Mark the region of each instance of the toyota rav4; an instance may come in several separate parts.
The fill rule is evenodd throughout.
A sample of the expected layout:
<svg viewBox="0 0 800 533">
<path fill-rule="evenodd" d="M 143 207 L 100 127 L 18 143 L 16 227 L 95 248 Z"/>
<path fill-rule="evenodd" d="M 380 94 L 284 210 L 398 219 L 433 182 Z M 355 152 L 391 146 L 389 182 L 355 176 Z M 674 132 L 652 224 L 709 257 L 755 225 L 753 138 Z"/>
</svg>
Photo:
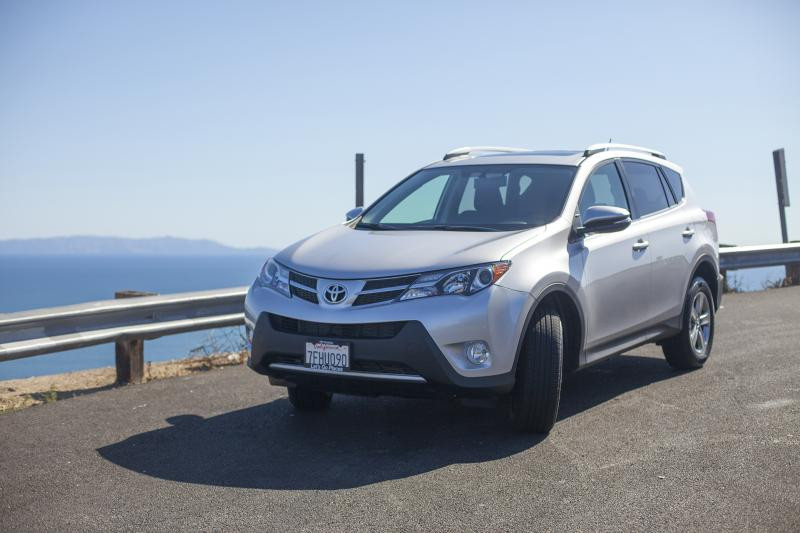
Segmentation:
<svg viewBox="0 0 800 533">
<path fill-rule="evenodd" d="M 247 295 L 245 305 L 246 325 L 252 348 L 248 366 L 286 388 L 291 402 L 299 410 L 327 409 L 333 394 L 470 397 L 490 395 L 507 397 L 511 422 L 517 429 L 547 433 L 557 420 L 562 375 L 646 343 L 660 343 L 667 362 L 676 369 L 699 369 L 710 355 L 721 294 L 717 230 L 713 213 L 700 208 L 680 168 L 658 151 L 629 145 L 601 144 L 578 151 L 537 151 L 497 147 L 460 148 L 404 179 L 365 209 L 357 208 L 348 213 L 346 222 L 300 240 L 268 260 Z"/>
</svg>

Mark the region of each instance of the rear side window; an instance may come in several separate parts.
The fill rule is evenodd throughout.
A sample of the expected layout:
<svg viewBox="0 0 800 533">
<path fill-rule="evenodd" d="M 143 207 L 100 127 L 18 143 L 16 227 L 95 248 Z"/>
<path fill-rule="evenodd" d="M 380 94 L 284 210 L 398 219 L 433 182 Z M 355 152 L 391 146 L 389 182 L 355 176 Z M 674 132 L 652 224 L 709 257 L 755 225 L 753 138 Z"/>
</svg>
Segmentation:
<svg viewBox="0 0 800 533">
<path fill-rule="evenodd" d="M 629 210 L 629 207 L 621 180 L 615 164 L 611 163 L 602 166 L 595 170 L 587 181 L 579 203 L 581 220 L 585 219 L 586 210 L 590 207 L 597 205 L 615 206 Z"/>
<path fill-rule="evenodd" d="M 674 196 L 669 185 L 667 183 L 663 175 L 662 174 L 661 179 L 662 186 L 665 192 L 670 206 L 673 206 L 677 204 L 677 201 Z"/>
<path fill-rule="evenodd" d="M 666 167 L 662 167 L 665 176 L 678 202 L 684 197 L 684 191 L 682 181 L 680 174 Z"/>
<path fill-rule="evenodd" d="M 640 216 L 644 216 L 667 208 L 669 204 L 656 167 L 645 163 L 640 163 L 628 161 L 624 161 L 623 163 L 631 190 L 633 201 L 637 208 Z"/>
</svg>

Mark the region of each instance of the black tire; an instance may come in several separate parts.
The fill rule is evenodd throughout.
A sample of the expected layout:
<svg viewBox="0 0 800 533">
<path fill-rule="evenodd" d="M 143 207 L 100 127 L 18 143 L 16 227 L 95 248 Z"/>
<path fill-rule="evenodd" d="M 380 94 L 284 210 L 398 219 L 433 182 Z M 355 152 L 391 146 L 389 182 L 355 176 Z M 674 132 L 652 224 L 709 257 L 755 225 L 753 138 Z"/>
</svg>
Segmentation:
<svg viewBox="0 0 800 533">
<path fill-rule="evenodd" d="M 562 322 L 558 309 L 554 306 L 546 304 L 536 309 L 527 331 L 517 368 L 515 387 L 511 394 L 511 421 L 514 428 L 521 431 L 546 434 L 550 431 L 557 419 L 560 399 L 563 359 L 563 335 Z"/>
<path fill-rule="evenodd" d="M 702 277 L 695 277 L 687 291 L 682 318 L 682 329 L 679 334 L 666 340 L 662 344 L 662 350 L 669 365 L 678 370 L 690 370 L 700 368 L 704 365 L 710 355 L 714 337 L 715 316 L 713 296 L 710 287 Z M 704 300 L 707 305 L 707 325 L 701 325 L 706 320 L 702 318 L 705 313 L 698 313 L 696 307 L 698 300 Z M 695 335 L 695 327 L 699 328 Z M 699 349 L 701 343 L 703 348 Z"/>
<path fill-rule="evenodd" d="M 329 407 L 332 400 L 332 394 L 327 392 L 320 391 L 301 386 L 293 386 L 288 388 L 288 394 L 289 400 L 294 407 L 301 411 L 322 411 Z"/>
</svg>

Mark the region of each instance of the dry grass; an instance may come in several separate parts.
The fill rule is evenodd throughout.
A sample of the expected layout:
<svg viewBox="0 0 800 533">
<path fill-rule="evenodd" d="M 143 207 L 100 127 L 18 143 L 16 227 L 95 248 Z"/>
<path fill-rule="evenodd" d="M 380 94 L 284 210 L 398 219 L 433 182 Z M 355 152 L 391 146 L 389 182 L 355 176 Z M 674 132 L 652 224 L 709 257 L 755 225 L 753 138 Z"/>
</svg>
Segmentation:
<svg viewBox="0 0 800 533">
<path fill-rule="evenodd" d="M 46 403 L 51 403 L 62 399 L 112 388 L 118 386 L 115 382 L 116 376 L 114 367 L 109 367 L 61 374 L 12 380 L 0 381 L 0 414 Z M 147 363 L 145 370 L 145 381 L 149 381 L 189 375 L 222 367 L 243 364 L 247 358 L 247 350 L 237 352 L 225 353 L 157 363 Z"/>
</svg>

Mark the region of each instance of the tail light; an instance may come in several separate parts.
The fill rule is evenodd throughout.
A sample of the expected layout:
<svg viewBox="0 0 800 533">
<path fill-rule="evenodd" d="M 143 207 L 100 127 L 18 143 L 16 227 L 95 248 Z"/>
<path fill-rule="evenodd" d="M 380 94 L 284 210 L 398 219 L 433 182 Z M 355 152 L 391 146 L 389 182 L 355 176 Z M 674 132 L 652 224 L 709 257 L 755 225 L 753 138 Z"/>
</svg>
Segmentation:
<svg viewBox="0 0 800 533">
<path fill-rule="evenodd" d="M 714 223 L 716 226 L 716 218 L 714 212 L 709 210 L 704 210 L 708 222 Z"/>
</svg>

